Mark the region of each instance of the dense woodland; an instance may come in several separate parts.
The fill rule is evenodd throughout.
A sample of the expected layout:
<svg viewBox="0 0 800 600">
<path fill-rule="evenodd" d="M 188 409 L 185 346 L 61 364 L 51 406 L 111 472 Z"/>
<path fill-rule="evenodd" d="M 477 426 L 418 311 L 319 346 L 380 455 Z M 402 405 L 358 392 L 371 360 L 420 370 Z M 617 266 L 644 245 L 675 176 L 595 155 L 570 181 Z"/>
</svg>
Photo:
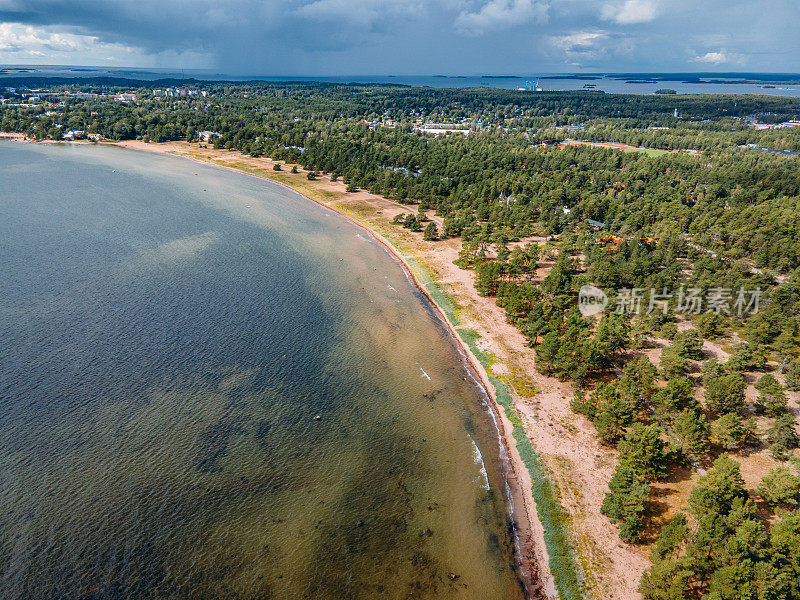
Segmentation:
<svg viewBox="0 0 800 600">
<path fill-rule="evenodd" d="M 606 223 L 611 231 L 627 235 L 663 236 L 686 233 L 705 246 L 713 236 L 723 254 L 733 259 L 753 258 L 756 266 L 787 273 L 800 266 L 797 219 L 800 164 L 795 158 L 738 149 L 747 142 L 778 150 L 800 148 L 800 130 L 753 131 L 732 116 L 759 113 L 794 115 L 800 113 L 800 98 L 688 96 L 627 96 L 585 92 L 531 93 L 492 89 L 471 90 L 308 84 L 209 84 L 209 97 L 154 99 L 149 88 L 137 92 L 149 101 L 129 103 L 95 99 L 62 98 L 63 108 L 0 107 L 0 130 L 24 132 L 37 139 L 59 139 L 68 129 L 98 133 L 110 139 L 140 138 L 157 142 L 195 137 L 200 130 L 218 132 L 214 146 L 298 162 L 308 169 L 333 173 L 369 191 L 435 210 L 449 220 L 445 235 L 469 237 L 485 226 L 511 238 L 529 233 L 539 223 L 550 233 L 562 232 L 587 218 Z M 609 140 L 616 139 L 654 147 L 704 149 L 705 155 L 672 154 L 658 157 L 589 147 L 537 147 L 541 142 L 568 136 Z M 470 135 L 428 136 L 413 130 L 414 122 L 470 122 L 477 129 Z M 127 89 L 86 85 L 82 88 L 99 92 Z M 576 131 L 557 129 L 570 122 L 583 123 Z M 672 106 L 678 106 L 685 118 L 674 119 Z M 670 129 L 652 130 L 656 124 Z"/>
<path fill-rule="evenodd" d="M 608 95 L 594 92 L 522 92 L 494 89 L 446 89 L 328 84 L 157 82 L 144 89 L 141 84 L 116 80 L 36 83 L 60 91 L 139 94 L 136 103 L 64 95 L 47 106 L 12 106 L 14 95 L 0 109 L 0 130 L 23 132 L 36 139 L 60 139 L 68 129 L 100 134 L 109 139 L 196 140 L 199 132 L 215 132 L 207 142 L 215 147 L 279 159 L 342 178 L 351 189 L 362 188 L 408 205 L 412 212 L 397 219 L 432 243 L 439 238 L 461 237 L 460 267 L 475 270 L 478 292 L 496 299 L 511 322 L 526 336 L 540 371 L 576 385 L 572 408 L 593 423 L 600 442 L 618 450 L 619 462 L 600 511 L 618 525 L 623 542 L 652 544 L 652 566 L 640 587 L 647 599 L 767 600 L 800 599 L 800 471 L 796 418 L 787 407 L 787 391 L 800 391 L 800 158 L 740 147 L 750 143 L 773 150 L 800 150 L 800 128 L 752 130 L 747 119 L 782 123 L 800 115 L 800 99 L 759 96 Z M 688 465 L 709 469 L 691 493 L 688 507 L 655 535 L 649 534 L 651 484 Z M 752 494 L 745 489 L 736 458 L 766 447 L 776 466 Z M 589 283 L 609 293 L 611 308 L 600 317 L 584 317 L 578 309 L 578 290 Z M 687 313 L 680 297 L 656 298 L 657 292 L 692 288 L 705 301 L 728 293 L 731 303 Z M 555 144 L 565 138 L 624 143 L 651 148 L 697 152 L 652 153 Z M 175 98 L 153 97 L 151 87 L 190 86 L 209 94 Z M 432 135 L 418 129 L 425 122 L 458 124 L 471 132 Z M 722 362 L 703 353 L 704 339 L 727 346 L 731 357 Z M 614 310 L 634 288 L 642 291 L 640 312 Z M 737 293 L 760 296 L 758 310 L 734 311 Z M 425 215 L 427 210 L 445 218 L 442 232 Z M 656 366 L 645 351 L 660 347 Z M 748 398 L 745 388 L 754 382 L 758 395 Z"/>
</svg>

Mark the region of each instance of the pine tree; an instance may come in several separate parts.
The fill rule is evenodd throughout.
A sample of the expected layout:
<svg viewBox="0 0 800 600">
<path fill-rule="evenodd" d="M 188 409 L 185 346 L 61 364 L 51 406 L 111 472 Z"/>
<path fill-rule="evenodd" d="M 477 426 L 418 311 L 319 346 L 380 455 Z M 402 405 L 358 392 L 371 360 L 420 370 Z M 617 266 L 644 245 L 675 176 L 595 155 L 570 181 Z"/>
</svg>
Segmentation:
<svg viewBox="0 0 800 600">
<path fill-rule="evenodd" d="M 797 433 L 796 426 L 793 416 L 786 414 L 777 418 L 773 424 L 767 431 L 767 439 L 771 445 L 771 451 L 774 457 L 779 460 L 786 460 L 790 451 L 800 446 L 800 438 Z"/>
<path fill-rule="evenodd" d="M 645 425 L 635 422 L 617 446 L 620 453 L 620 463 L 630 466 L 641 477 L 645 480 L 653 480 L 661 477 L 666 474 L 667 466 L 667 456 L 665 450 L 665 445 L 661 438 L 663 431 L 658 424 Z"/>
<path fill-rule="evenodd" d="M 782 598 L 793 599 L 800 598 L 800 512 L 794 512 L 787 515 L 774 526 L 770 533 L 771 557 L 771 564 L 775 572 L 771 587 L 775 598 Z"/>
<path fill-rule="evenodd" d="M 714 424 L 713 431 L 716 443 L 728 450 L 733 450 L 738 449 L 749 443 L 754 443 L 758 441 L 756 434 L 756 425 L 755 420 L 744 421 L 738 414 L 732 413 L 728 413 L 719 418 Z"/>
<path fill-rule="evenodd" d="M 427 241 L 434 241 L 438 239 L 438 230 L 435 222 L 431 221 L 426 227 L 423 234 L 423 239 Z"/>
<path fill-rule="evenodd" d="M 694 397 L 694 389 L 691 381 L 688 377 L 682 376 L 677 376 L 669 379 L 667 385 L 657 391 L 653 397 L 653 402 L 660 416 L 671 422 L 683 409 L 694 408 L 698 405 Z"/>
<path fill-rule="evenodd" d="M 760 393 L 757 403 L 758 407 L 769 416 L 778 416 L 786 412 L 787 408 L 787 397 L 782 386 L 772 374 L 767 373 L 756 382 L 755 387 Z"/>
<path fill-rule="evenodd" d="M 690 494 L 689 503 L 690 510 L 700 518 L 708 514 L 725 515 L 733 510 L 736 500 L 745 501 L 749 498 L 744 486 L 739 465 L 727 455 L 722 455 L 714 461 L 713 467 L 705 477 L 701 478 Z"/>
<path fill-rule="evenodd" d="M 786 387 L 791 391 L 800 391 L 800 360 L 796 360 L 789 366 L 785 377 Z"/>
<path fill-rule="evenodd" d="M 708 453 L 710 449 L 710 428 L 704 415 L 696 410 L 687 408 L 685 409 L 677 416 L 673 425 L 673 430 L 681 441 L 681 449 L 685 452 L 690 452 L 696 455 L 704 455 Z"/>
<path fill-rule="evenodd" d="M 642 519 L 645 508 L 644 503 L 649 495 L 650 489 L 633 466 L 626 464 L 619 464 L 609 484 L 609 491 L 606 495 L 601 507 L 601 513 L 607 516 L 620 526 L 620 537 L 623 541 L 634 543 L 639 541 L 643 526 Z"/>
<path fill-rule="evenodd" d="M 800 506 L 800 477 L 792 472 L 791 469 L 785 466 L 778 466 L 771 470 L 762 480 L 758 487 L 758 493 L 766 502 L 772 506 L 793 510 Z"/>
<path fill-rule="evenodd" d="M 728 374 L 722 375 L 711 378 L 705 385 L 704 396 L 708 408 L 714 413 L 720 415 L 728 413 L 737 413 L 744 407 L 744 393 L 746 386 L 746 382 L 741 374 L 735 372 Z"/>
</svg>

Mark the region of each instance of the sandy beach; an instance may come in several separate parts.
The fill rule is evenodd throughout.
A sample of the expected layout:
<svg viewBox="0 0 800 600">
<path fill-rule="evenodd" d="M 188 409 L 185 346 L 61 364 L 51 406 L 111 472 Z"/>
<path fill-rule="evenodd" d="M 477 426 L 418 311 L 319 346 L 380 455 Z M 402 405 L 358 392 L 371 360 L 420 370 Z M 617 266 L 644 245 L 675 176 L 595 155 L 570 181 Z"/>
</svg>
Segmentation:
<svg viewBox="0 0 800 600">
<path fill-rule="evenodd" d="M 490 378 L 501 379 L 513 395 L 516 415 L 549 473 L 568 522 L 570 542 L 575 551 L 583 584 L 590 597 L 626 600 L 638 597 L 638 579 L 648 565 L 647 549 L 620 543 L 616 527 L 598 512 L 616 461 L 615 452 L 599 444 L 588 421 L 572 413 L 569 405 L 573 392 L 570 384 L 540 375 L 535 369 L 533 353 L 518 330 L 506 322 L 504 310 L 496 305 L 493 299 L 479 296 L 474 287 L 474 273 L 454 266 L 461 244 L 458 238 L 426 243 L 420 234 L 390 223 L 395 215 L 416 210 L 361 190 L 348 194 L 342 181 L 332 182 L 327 175 L 310 181 L 301 167 L 295 175 L 289 172 L 291 165 L 274 172 L 272 160 L 180 142 L 160 144 L 126 141 L 115 145 L 143 151 L 171 154 L 268 179 L 287 187 L 328 208 L 338 212 L 373 235 L 401 263 L 420 290 L 437 309 L 459 345 L 470 368 L 492 399 L 509 465 L 508 474 L 520 547 L 520 571 L 532 597 L 555 597 L 556 591 L 545 543 L 546 533 L 537 515 L 530 474 L 520 456 L 512 431 L 513 425 L 498 399 Z M 481 336 L 476 345 L 481 352 L 492 356 L 489 373 L 448 319 L 447 312 L 431 294 L 420 276 L 427 275 L 457 303 L 459 327 L 473 330 Z M 441 228 L 443 220 L 430 212 L 427 216 Z M 550 265 L 545 262 L 537 275 L 544 276 Z"/>
</svg>

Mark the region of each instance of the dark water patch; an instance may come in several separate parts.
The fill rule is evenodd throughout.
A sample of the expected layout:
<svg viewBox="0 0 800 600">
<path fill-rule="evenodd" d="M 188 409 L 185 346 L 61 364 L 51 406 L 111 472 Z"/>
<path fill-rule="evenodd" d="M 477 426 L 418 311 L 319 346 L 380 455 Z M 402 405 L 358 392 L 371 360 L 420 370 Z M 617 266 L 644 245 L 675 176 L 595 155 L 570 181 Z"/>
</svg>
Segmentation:
<svg viewBox="0 0 800 600">
<path fill-rule="evenodd" d="M 208 427 L 199 434 L 201 448 L 196 461 L 198 471 L 209 473 L 221 470 L 217 463 L 218 459 L 223 457 L 227 454 L 229 441 L 231 436 L 245 433 L 245 430 L 231 423 L 219 422 Z"/>
</svg>

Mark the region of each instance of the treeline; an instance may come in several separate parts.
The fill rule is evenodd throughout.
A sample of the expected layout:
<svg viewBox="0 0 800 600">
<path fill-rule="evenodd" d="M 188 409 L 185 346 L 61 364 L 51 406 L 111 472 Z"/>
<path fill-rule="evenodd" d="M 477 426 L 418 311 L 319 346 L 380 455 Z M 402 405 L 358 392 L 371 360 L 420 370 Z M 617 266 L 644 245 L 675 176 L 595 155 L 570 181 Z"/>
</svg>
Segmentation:
<svg viewBox="0 0 800 600">
<path fill-rule="evenodd" d="M 669 234 L 687 234 L 731 259 L 755 258 L 756 265 L 787 273 L 800 266 L 800 234 L 796 222 L 800 184 L 800 162 L 796 159 L 752 152 L 725 151 L 709 156 L 672 155 L 657 157 L 590 147 L 537 148 L 537 135 L 545 135 L 556 117 L 537 119 L 545 129 L 536 134 L 497 125 L 463 136 L 459 134 L 435 137 L 414 131 L 410 120 L 453 111 L 470 119 L 500 122 L 527 109 L 522 105 L 490 104 L 512 92 L 501 90 L 446 90 L 298 84 L 212 84 L 209 98 L 156 99 L 132 104 L 95 99 L 66 99 L 64 108 L 43 113 L 41 108 L 0 107 L 0 129 L 24 132 L 37 139 L 59 139 L 66 130 L 83 130 L 114 139 L 137 138 L 156 142 L 195 138 L 200 130 L 219 133 L 211 142 L 217 147 L 301 163 L 306 169 L 339 174 L 345 181 L 405 203 L 420 204 L 446 218 L 445 236 L 470 236 L 485 227 L 512 237 L 528 234 L 537 223 L 552 233 L 568 230 L 587 218 L 603 222 L 614 232 L 663 238 Z M 731 131 L 697 124 L 698 131 L 727 148 Z M 563 101 L 592 111 L 596 100 L 587 101 L 583 93 L 563 94 Z M 605 108 L 650 102 L 658 99 L 602 97 L 609 103 Z M 600 131 L 623 138 L 636 133 L 611 121 Z M 385 127 L 380 124 L 394 113 L 397 126 Z M 472 99 L 455 110 L 452 98 Z M 715 96 L 695 100 L 713 104 Z M 630 141 L 659 145 L 651 139 Z M 674 135 L 672 130 L 651 135 Z"/>
<path fill-rule="evenodd" d="M 671 151 L 688 150 L 718 152 L 751 144 L 776 151 L 788 150 L 793 151 L 800 151 L 800 136 L 794 128 L 759 130 L 751 129 L 749 124 L 740 120 L 727 117 L 719 120 L 699 122 L 677 119 L 669 125 L 669 129 L 656 129 L 640 120 L 624 119 L 594 119 L 582 122 L 580 129 L 557 130 L 551 129 L 546 131 L 546 138 L 563 139 L 568 138 L 587 141 L 622 143 L 637 147 L 659 149 Z M 786 116 L 781 120 L 789 120 Z"/>
<path fill-rule="evenodd" d="M 619 120 L 619 128 L 644 128 L 656 125 L 675 125 L 688 121 L 724 121 L 733 117 L 744 117 L 755 114 L 778 115 L 784 120 L 800 115 L 800 98 L 748 95 L 723 95 L 703 94 L 670 96 L 656 95 L 610 94 L 599 92 L 573 91 L 532 92 L 492 88 L 440 88 L 377 84 L 342 84 L 321 82 L 203 81 L 192 79 L 165 79 L 147 81 L 119 78 L 53 78 L 15 77 L 2 79 L 4 86 L 20 88 L 25 87 L 104 93 L 135 91 L 146 98 L 154 88 L 177 87 L 204 90 L 215 97 L 227 96 L 265 101 L 272 97 L 290 96 L 305 100 L 322 99 L 325 103 L 363 115 L 388 113 L 397 118 L 410 118 L 421 115 L 447 115 L 452 118 L 480 118 L 486 122 L 499 123 L 512 118 L 558 117 L 557 125 L 568 123 L 570 118 Z M 677 108 L 681 117 L 675 120 L 672 112 Z"/>
</svg>

